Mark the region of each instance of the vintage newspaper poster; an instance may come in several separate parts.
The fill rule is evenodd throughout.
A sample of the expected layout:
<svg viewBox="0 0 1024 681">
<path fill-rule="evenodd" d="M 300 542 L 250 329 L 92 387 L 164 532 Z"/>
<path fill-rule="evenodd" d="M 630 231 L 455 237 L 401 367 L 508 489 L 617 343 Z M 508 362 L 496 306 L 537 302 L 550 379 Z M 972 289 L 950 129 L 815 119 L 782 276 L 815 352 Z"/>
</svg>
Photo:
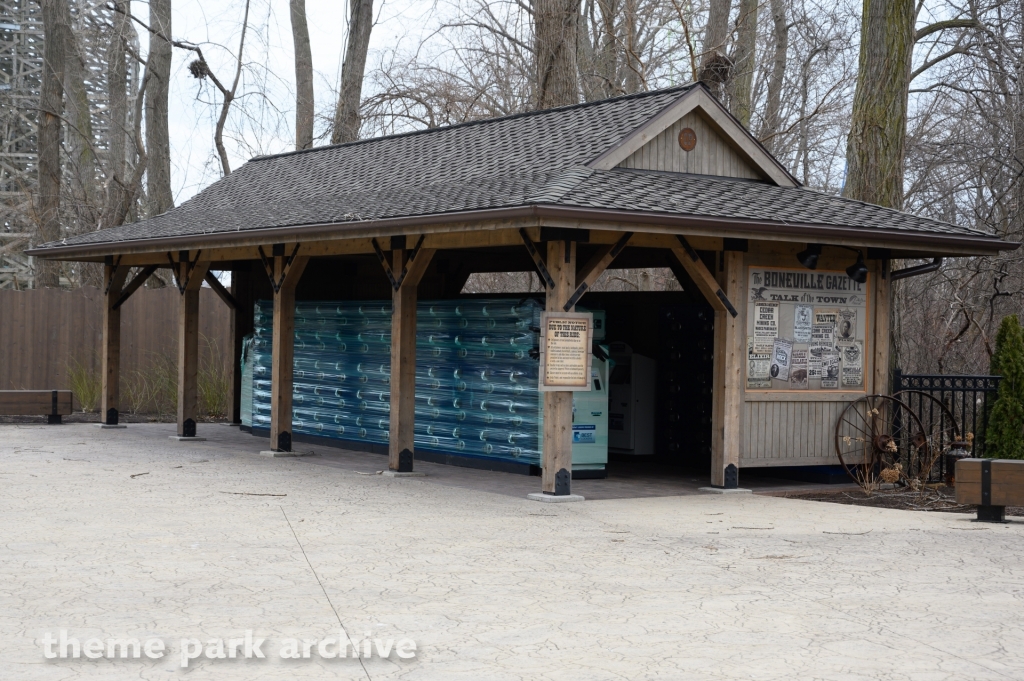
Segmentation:
<svg viewBox="0 0 1024 681">
<path fill-rule="evenodd" d="M 748 353 L 747 389 L 762 389 L 771 387 L 770 369 L 771 359 L 771 353 L 759 353 L 754 351 L 755 343 L 753 337 L 748 337 L 747 349 Z"/>
<path fill-rule="evenodd" d="M 856 282 L 843 270 L 834 271 L 752 265 L 748 269 L 748 302 L 745 335 L 748 339 L 748 361 L 756 361 L 748 367 L 748 387 L 761 386 L 763 365 L 756 363 L 764 353 L 769 355 L 769 378 L 772 388 L 778 390 L 862 390 L 869 362 L 862 358 L 859 370 L 851 363 L 844 372 L 843 350 L 859 345 L 861 355 L 868 351 L 869 306 L 871 275 L 866 282 Z"/>
<path fill-rule="evenodd" d="M 770 353 L 775 340 L 778 336 L 779 308 L 779 303 L 759 303 L 754 304 L 754 350 L 759 353 Z"/>
<path fill-rule="evenodd" d="M 856 341 L 840 348 L 841 360 L 841 369 L 842 385 L 845 387 L 857 387 L 863 384 L 863 341 Z"/>
<path fill-rule="evenodd" d="M 790 378 L 790 387 L 797 389 L 808 389 L 808 351 L 807 347 L 798 348 L 794 347 L 791 357 Z"/>
<path fill-rule="evenodd" d="M 834 325 L 830 323 L 812 324 L 812 330 L 809 351 L 808 378 L 819 378 L 823 377 L 822 368 L 823 354 L 835 350 L 834 335 Z"/>
<path fill-rule="evenodd" d="M 541 330 L 540 379 L 538 389 L 543 390 L 563 390 L 586 391 L 591 389 L 590 375 L 592 358 L 592 336 L 593 322 L 591 313 L 552 313 L 544 312 L 541 318 Z"/>
<path fill-rule="evenodd" d="M 832 327 L 834 334 L 839 320 L 839 308 L 814 308 L 813 325 L 827 325 Z"/>
<path fill-rule="evenodd" d="M 836 343 L 840 346 L 848 346 L 854 343 L 856 339 L 857 318 L 857 314 L 856 310 L 845 309 L 839 311 L 836 329 Z"/>
<path fill-rule="evenodd" d="M 791 340 L 782 338 L 778 338 L 774 341 L 771 358 L 770 374 L 771 378 L 789 382 L 789 377 L 793 344 Z"/>
<path fill-rule="evenodd" d="M 839 353 L 834 350 L 830 350 L 823 353 L 821 360 L 821 378 L 820 383 L 822 389 L 834 389 L 838 388 L 839 379 L 840 359 Z"/>
<path fill-rule="evenodd" d="M 794 309 L 794 325 L 793 338 L 796 343 L 810 343 L 812 339 L 813 313 L 813 308 L 808 305 L 796 305 Z"/>
</svg>

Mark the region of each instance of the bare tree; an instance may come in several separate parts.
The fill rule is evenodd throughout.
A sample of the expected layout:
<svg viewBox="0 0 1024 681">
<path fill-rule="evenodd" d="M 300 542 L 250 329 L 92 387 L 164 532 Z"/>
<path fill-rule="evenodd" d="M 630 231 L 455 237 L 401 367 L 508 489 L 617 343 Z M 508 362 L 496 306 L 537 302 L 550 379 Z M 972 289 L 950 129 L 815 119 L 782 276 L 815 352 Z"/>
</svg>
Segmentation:
<svg viewBox="0 0 1024 681">
<path fill-rule="evenodd" d="M 726 48 L 729 35 L 728 27 L 732 4 L 732 0 L 710 0 L 708 16 L 703 43 L 699 75 L 700 79 L 706 83 L 719 98 L 723 98 L 724 90 L 724 84 L 731 78 L 732 70 L 732 64 L 727 55 Z"/>
<path fill-rule="evenodd" d="M 534 49 L 536 68 L 536 107 L 542 109 L 579 103 L 579 89 L 577 75 L 577 40 L 578 34 L 579 0 L 536 0 L 533 4 L 534 34 Z"/>
<path fill-rule="evenodd" d="M 295 133 L 296 150 L 307 149 L 313 147 L 314 121 L 315 108 L 314 104 L 313 71 L 311 48 L 306 15 L 305 0 L 290 0 L 290 13 L 295 59 L 296 92 Z"/>
<path fill-rule="evenodd" d="M 129 41 L 133 35 L 130 19 L 130 0 L 121 0 L 114 3 L 113 22 L 111 40 L 107 50 L 107 77 L 109 118 L 106 199 L 99 225 L 104 228 L 123 224 L 141 192 L 141 177 L 136 180 L 128 175 L 130 171 L 148 165 L 145 159 L 141 164 L 138 157 L 147 158 L 141 142 L 141 133 L 138 127 L 134 130 L 126 129 L 126 123 L 129 119 L 128 81 L 129 77 L 128 60 L 134 58 Z M 128 163 L 129 145 L 136 163 Z M 137 127 L 142 119 L 141 115 L 136 115 L 134 119 Z M 144 102 L 144 97 L 139 96 L 136 103 Z"/>
<path fill-rule="evenodd" d="M 740 0 L 739 13 L 736 22 L 736 40 L 732 59 L 733 65 L 732 77 L 729 82 L 729 101 L 731 113 L 746 127 L 750 127 L 752 106 L 752 86 L 755 67 L 755 54 L 757 39 L 758 5 L 759 0 Z"/>
<path fill-rule="evenodd" d="M 348 28 L 348 37 L 342 69 L 338 101 L 334 116 L 331 143 L 336 144 L 354 141 L 358 138 L 361 121 L 360 116 L 361 97 L 370 37 L 373 24 L 373 0 L 352 0 Z"/>
<path fill-rule="evenodd" d="M 786 4 L 784 0 L 770 0 L 773 27 L 772 36 L 773 40 L 771 70 L 768 82 L 763 126 L 759 135 L 767 148 L 771 153 L 778 143 L 776 138 L 781 126 L 782 93 L 788 58 L 790 25 L 788 21 Z"/>
<path fill-rule="evenodd" d="M 172 52 L 171 0 L 149 0 L 149 11 L 150 45 L 146 69 L 149 75 L 145 96 L 146 144 L 149 155 L 147 178 L 148 210 L 149 215 L 157 215 L 165 212 L 174 206 L 171 182 L 170 145 L 168 123 L 169 106 L 168 102 Z"/>
<path fill-rule="evenodd" d="M 60 205 L 62 168 L 60 159 L 66 50 L 71 38 L 70 13 L 67 3 L 63 0 L 41 0 L 43 14 L 45 41 L 42 86 L 40 97 L 40 117 L 38 139 L 38 217 L 42 242 L 57 241 L 61 234 Z M 45 261 L 37 264 L 36 285 L 40 287 L 57 287 L 59 283 L 59 268 L 57 262 Z"/>
<path fill-rule="evenodd" d="M 85 55 L 73 29 L 66 35 L 64 84 L 65 98 L 66 142 L 69 158 L 70 174 L 76 184 L 74 212 L 82 217 L 82 222 L 93 223 L 99 202 L 97 182 L 98 162 L 95 147 L 91 108 L 86 83 L 86 72 Z M 78 24 L 85 24 L 87 17 L 79 16 Z"/>
</svg>

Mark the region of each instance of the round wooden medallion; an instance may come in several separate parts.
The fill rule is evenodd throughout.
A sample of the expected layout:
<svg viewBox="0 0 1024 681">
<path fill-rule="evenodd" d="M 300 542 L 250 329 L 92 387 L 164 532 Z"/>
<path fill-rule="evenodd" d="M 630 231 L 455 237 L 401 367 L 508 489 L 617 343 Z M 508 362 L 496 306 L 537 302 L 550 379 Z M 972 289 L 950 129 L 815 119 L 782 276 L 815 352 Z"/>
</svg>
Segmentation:
<svg viewBox="0 0 1024 681">
<path fill-rule="evenodd" d="M 694 131 L 690 128 L 685 128 L 679 133 L 678 140 L 679 144 L 682 149 L 687 152 L 692 151 L 695 147 L 697 139 Z"/>
</svg>

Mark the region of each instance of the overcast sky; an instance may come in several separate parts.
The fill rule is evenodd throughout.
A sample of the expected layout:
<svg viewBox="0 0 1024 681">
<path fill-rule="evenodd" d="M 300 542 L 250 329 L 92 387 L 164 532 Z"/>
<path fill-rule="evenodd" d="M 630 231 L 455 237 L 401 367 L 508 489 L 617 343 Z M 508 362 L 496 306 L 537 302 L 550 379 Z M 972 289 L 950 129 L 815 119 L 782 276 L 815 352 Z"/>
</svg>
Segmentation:
<svg viewBox="0 0 1024 681">
<path fill-rule="evenodd" d="M 250 31 L 246 41 L 245 60 L 250 63 L 243 78 L 249 79 L 249 91 L 262 90 L 268 94 L 265 102 L 250 96 L 244 105 L 252 115 L 241 128 L 237 117 L 228 133 L 242 141 L 227 140 L 233 171 L 252 155 L 292 150 L 294 143 L 294 63 L 288 0 L 251 0 Z M 178 205 L 220 177 L 220 166 L 214 152 L 213 133 L 221 99 L 212 86 L 193 79 L 186 68 L 195 55 L 175 48 L 170 91 L 170 135 L 172 166 L 172 188 Z M 227 85 L 235 73 L 231 52 L 237 50 L 245 2 L 241 0 L 173 0 L 172 37 L 199 44 L 217 77 Z M 343 0 L 305 0 L 315 75 L 317 113 L 327 112 L 334 98 L 346 39 L 347 3 Z M 374 65 L 374 54 L 393 48 L 414 50 L 435 24 L 439 11 L 432 1 L 394 0 L 374 4 L 378 22 L 373 29 L 368 70 Z M 148 24 L 148 4 L 139 0 L 133 3 L 134 14 Z M 143 51 L 147 48 L 147 34 L 140 28 Z M 266 78 L 257 88 L 255 78 Z"/>
</svg>

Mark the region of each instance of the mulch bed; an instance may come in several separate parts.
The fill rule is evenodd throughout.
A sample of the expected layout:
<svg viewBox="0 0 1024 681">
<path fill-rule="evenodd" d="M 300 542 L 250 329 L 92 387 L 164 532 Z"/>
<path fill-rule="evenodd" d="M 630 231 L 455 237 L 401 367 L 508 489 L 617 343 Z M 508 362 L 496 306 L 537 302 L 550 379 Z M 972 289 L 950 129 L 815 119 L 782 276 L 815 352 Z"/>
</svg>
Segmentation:
<svg viewBox="0 0 1024 681">
<path fill-rule="evenodd" d="M 975 514 L 977 506 L 958 504 L 955 498 L 955 489 L 947 486 L 928 487 L 924 492 L 900 489 L 876 491 L 869 495 L 859 490 L 831 492 L 795 493 L 786 496 L 814 501 L 883 508 L 920 511 L 934 511 Z M 1004 512 L 1008 516 L 1024 516 L 1024 507 L 1007 507 Z"/>
</svg>

